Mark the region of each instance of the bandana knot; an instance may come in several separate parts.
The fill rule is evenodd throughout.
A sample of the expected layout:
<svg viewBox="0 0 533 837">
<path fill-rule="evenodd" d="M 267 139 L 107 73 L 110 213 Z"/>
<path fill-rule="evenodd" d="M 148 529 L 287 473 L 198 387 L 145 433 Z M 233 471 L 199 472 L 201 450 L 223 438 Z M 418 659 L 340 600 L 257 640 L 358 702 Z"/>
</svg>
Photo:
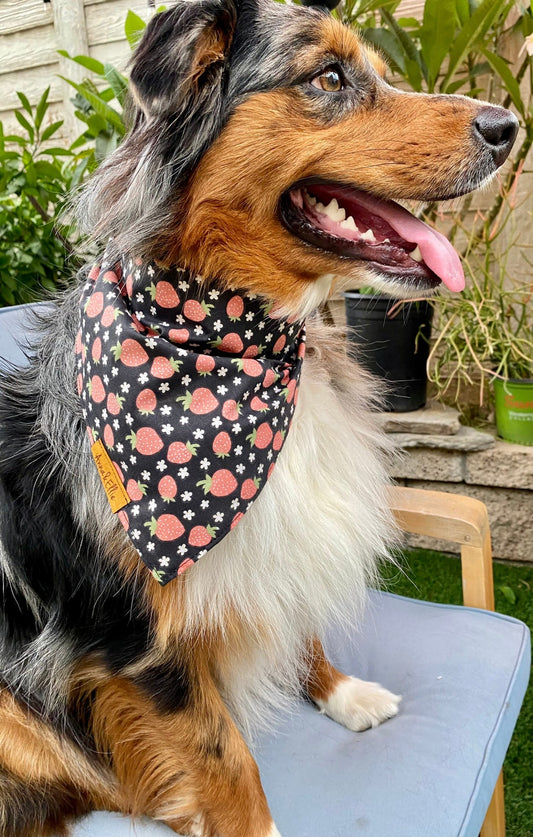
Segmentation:
<svg viewBox="0 0 533 837">
<path fill-rule="evenodd" d="M 222 291 L 180 268 L 165 269 L 126 255 L 113 264 L 105 261 L 91 269 L 80 302 L 80 327 L 76 342 L 78 376 L 77 386 L 97 468 L 109 498 L 137 552 L 161 585 L 183 572 L 237 525 L 267 482 L 287 436 L 297 400 L 300 375 L 305 349 L 305 324 L 274 317 L 271 303 L 240 290 Z"/>
</svg>

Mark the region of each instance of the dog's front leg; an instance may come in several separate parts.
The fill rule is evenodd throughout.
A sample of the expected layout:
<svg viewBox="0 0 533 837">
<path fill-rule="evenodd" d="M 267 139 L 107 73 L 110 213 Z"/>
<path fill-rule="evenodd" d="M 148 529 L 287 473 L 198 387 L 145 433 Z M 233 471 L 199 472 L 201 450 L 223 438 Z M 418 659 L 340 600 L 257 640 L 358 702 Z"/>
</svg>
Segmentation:
<svg viewBox="0 0 533 837">
<path fill-rule="evenodd" d="M 164 822 L 177 833 L 200 837 L 281 837 L 271 817 L 255 762 L 223 703 L 212 679 L 207 675 L 196 683 L 185 706 L 171 711 L 146 689 L 127 677 L 115 677 L 97 689 L 92 711 L 93 731 L 100 750 L 109 753 L 124 799 L 124 812 L 135 816 L 146 815 Z"/>
<path fill-rule="evenodd" d="M 308 674 L 304 684 L 305 693 L 318 707 L 321 712 L 354 731 L 361 731 L 370 727 L 374 727 L 397 714 L 401 698 L 385 689 L 378 684 L 347 676 L 339 672 L 327 659 L 321 643 L 316 637 L 310 641 L 310 656 Z"/>
</svg>

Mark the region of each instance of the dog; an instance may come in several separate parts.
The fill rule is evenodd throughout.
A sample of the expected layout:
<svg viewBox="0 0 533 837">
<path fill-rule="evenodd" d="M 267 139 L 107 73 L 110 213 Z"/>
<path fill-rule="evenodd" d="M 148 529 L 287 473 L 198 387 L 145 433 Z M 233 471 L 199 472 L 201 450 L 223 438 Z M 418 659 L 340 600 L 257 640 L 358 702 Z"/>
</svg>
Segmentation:
<svg viewBox="0 0 533 837">
<path fill-rule="evenodd" d="M 313 313 L 336 287 L 364 282 L 398 297 L 429 296 L 441 283 L 459 291 L 464 281 L 458 258 L 447 242 L 394 201 L 442 201 L 472 191 L 492 178 L 512 147 L 518 124 L 508 111 L 460 96 L 411 94 L 391 88 L 381 56 L 322 9 L 278 4 L 265 0 L 182 0 L 151 20 L 132 60 L 130 130 L 122 144 L 97 170 L 78 201 L 79 222 L 99 246 L 100 257 L 41 319 L 42 337 L 26 369 L 3 372 L 0 404 L 0 571 L 2 576 L 0 730 L 0 829 L 4 837 L 67 835 L 71 820 L 96 808 L 153 817 L 180 834 L 225 837 L 279 837 L 249 745 L 257 730 L 303 694 L 328 716 L 358 732 L 395 716 L 401 699 L 382 687 L 338 672 L 327 660 L 320 639 L 330 621 L 352 624 L 361 615 L 368 586 L 397 538 L 387 501 L 386 445 L 371 414 L 377 387 L 347 356 L 341 339 Z M 148 425 L 171 391 L 168 411 L 182 411 L 168 437 L 161 416 Z M 238 447 L 248 454 L 242 471 L 225 464 Z M 199 498 L 180 516 L 175 509 L 196 491 Z M 244 377 L 252 390 L 232 398 Z M 193 356 L 197 378 L 184 372 Z M 187 459 L 205 475 L 192 478 Z M 158 466 L 142 469 L 149 455 Z"/>
</svg>

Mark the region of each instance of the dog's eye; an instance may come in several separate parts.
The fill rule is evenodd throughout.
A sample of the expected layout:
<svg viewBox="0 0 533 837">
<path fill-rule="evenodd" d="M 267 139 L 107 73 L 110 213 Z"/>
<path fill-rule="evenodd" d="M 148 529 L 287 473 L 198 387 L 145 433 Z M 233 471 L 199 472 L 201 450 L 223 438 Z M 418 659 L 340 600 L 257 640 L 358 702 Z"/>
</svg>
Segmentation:
<svg viewBox="0 0 533 837">
<path fill-rule="evenodd" d="M 313 78 L 311 84 L 317 88 L 327 92 L 339 92 L 345 88 L 344 80 L 339 70 L 335 67 L 329 67 Z"/>
</svg>

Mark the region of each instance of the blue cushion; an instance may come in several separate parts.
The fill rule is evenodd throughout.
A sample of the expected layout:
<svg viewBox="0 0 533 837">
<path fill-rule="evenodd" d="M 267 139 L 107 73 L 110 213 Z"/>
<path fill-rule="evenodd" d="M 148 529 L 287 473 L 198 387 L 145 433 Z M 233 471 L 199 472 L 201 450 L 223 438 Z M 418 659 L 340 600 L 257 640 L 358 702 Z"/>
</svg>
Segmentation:
<svg viewBox="0 0 533 837">
<path fill-rule="evenodd" d="M 53 304 L 42 302 L 0 308 L 0 358 L 4 367 L 6 361 L 8 366 L 25 366 L 28 361 L 28 353 L 30 354 L 38 339 L 39 329 L 38 319 L 34 315 L 50 309 Z"/>
<path fill-rule="evenodd" d="M 427 603 L 383 593 L 373 593 L 362 630 L 350 639 L 341 631 L 332 631 L 326 646 L 331 659 L 344 672 L 381 683 L 403 697 L 399 715 L 380 727 L 357 734 L 350 732 L 304 703 L 278 730 L 261 741 L 256 754 L 270 807 L 282 837 L 477 837 L 515 725 L 529 676 L 529 631 L 523 623 L 503 615 L 468 608 Z M 173 831 L 147 820 L 132 824 L 116 814 L 92 814 L 76 826 L 74 837 L 160 837 Z"/>
</svg>

